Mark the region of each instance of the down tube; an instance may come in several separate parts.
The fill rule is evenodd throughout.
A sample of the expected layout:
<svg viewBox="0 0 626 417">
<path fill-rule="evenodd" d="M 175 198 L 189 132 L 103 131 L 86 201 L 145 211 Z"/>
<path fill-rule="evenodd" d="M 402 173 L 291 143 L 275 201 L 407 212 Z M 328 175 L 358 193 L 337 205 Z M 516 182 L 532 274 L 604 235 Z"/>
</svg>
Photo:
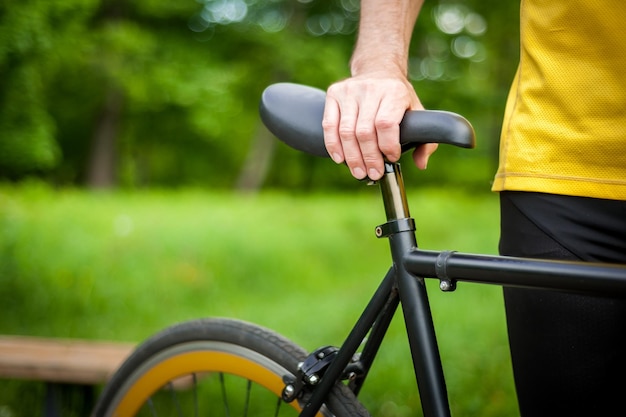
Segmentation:
<svg viewBox="0 0 626 417">
<path fill-rule="evenodd" d="M 424 280 L 413 276 L 405 269 L 397 264 L 397 278 L 398 288 L 409 340 L 423 410 L 426 417 L 450 417 L 450 411 L 444 375 L 436 338 L 434 326 Z M 392 241 L 401 238 L 401 234 L 391 237 Z"/>
</svg>

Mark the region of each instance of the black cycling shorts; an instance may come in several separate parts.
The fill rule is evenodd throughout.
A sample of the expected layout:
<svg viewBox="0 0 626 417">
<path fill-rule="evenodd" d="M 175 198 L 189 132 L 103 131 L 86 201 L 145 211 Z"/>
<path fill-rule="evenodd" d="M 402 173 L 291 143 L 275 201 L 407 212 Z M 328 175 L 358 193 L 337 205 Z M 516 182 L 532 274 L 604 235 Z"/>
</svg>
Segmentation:
<svg viewBox="0 0 626 417">
<path fill-rule="evenodd" d="M 512 288 L 503 288 L 514 375 L 521 415 L 525 417 L 550 416 L 607 416 L 626 415 L 626 299 L 587 296 L 553 291 Z M 501 192 L 501 228 L 500 251 L 501 255 L 554 259 L 626 263 L 626 202 L 525 192 Z"/>
</svg>

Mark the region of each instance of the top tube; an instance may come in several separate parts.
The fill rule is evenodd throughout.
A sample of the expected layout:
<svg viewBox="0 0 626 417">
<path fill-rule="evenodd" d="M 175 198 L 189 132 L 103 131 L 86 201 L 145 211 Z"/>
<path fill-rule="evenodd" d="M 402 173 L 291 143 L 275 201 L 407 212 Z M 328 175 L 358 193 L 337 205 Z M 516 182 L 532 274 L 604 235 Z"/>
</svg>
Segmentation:
<svg viewBox="0 0 626 417">
<path fill-rule="evenodd" d="M 403 263 L 410 272 L 423 278 L 438 278 L 441 282 L 450 286 L 439 286 L 444 291 L 454 290 L 454 281 L 459 281 L 517 287 L 565 291 L 599 296 L 626 297 L 626 265 L 575 261 L 564 261 L 472 254 L 449 251 L 438 252 L 415 249 L 406 254 Z"/>
</svg>

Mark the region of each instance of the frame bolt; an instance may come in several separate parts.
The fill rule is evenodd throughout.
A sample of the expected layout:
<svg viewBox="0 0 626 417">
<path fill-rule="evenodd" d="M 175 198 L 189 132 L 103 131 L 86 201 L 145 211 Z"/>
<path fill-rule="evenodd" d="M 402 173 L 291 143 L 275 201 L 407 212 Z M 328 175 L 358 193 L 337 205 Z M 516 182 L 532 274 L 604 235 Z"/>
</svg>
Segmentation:
<svg viewBox="0 0 626 417">
<path fill-rule="evenodd" d="M 446 292 L 451 292 L 456 290 L 456 282 L 455 280 L 447 279 L 441 279 L 440 282 L 439 287 L 441 291 Z"/>
<path fill-rule="evenodd" d="M 315 385 L 319 383 L 320 379 L 316 374 L 313 374 L 307 377 L 307 382 L 311 385 Z"/>
<path fill-rule="evenodd" d="M 291 397 L 293 396 L 295 392 L 295 388 L 293 385 L 289 384 L 290 385 L 286 385 L 284 389 L 284 393 L 287 397 Z"/>
</svg>

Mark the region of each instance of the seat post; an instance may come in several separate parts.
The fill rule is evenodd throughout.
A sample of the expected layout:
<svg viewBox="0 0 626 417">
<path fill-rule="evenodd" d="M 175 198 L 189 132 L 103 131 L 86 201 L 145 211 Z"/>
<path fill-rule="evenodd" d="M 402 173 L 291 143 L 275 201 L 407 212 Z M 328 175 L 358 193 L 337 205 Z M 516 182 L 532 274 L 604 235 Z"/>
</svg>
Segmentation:
<svg viewBox="0 0 626 417">
<path fill-rule="evenodd" d="M 385 162 L 385 172 L 383 176 L 379 181 L 386 213 L 387 221 L 406 219 L 410 217 L 409 210 L 400 164 L 396 163 Z"/>
</svg>

